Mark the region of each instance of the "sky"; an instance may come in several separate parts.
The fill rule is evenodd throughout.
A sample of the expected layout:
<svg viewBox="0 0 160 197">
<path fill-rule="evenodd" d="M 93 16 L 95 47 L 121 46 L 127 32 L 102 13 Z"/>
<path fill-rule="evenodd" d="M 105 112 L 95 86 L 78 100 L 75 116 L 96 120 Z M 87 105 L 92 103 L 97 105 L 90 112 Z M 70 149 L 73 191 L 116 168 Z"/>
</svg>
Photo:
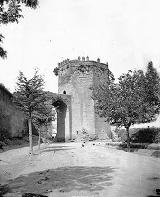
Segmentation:
<svg viewBox="0 0 160 197">
<path fill-rule="evenodd" d="M 46 82 L 45 86 L 45 90 L 57 92 L 58 88 L 58 78 L 54 75 L 53 70 L 59 63 L 65 59 L 76 59 L 80 56 L 89 56 L 90 60 L 97 60 L 98 57 L 104 63 L 108 62 L 110 70 L 112 71 L 116 78 L 130 69 L 145 69 L 148 61 L 152 60 L 158 71 L 160 71 L 160 14 L 159 10 L 160 6 L 160 0 L 44 0 L 39 0 L 39 7 L 35 10 L 28 8 L 23 9 L 24 18 L 20 20 L 18 24 L 9 24 L 5 26 L 1 26 L 0 32 L 5 36 L 3 47 L 8 51 L 8 56 L 6 60 L 0 59 L 0 83 L 3 83 L 12 93 L 16 86 L 16 81 L 20 70 L 29 78 L 34 74 L 34 68 L 38 67 Z"/>
</svg>

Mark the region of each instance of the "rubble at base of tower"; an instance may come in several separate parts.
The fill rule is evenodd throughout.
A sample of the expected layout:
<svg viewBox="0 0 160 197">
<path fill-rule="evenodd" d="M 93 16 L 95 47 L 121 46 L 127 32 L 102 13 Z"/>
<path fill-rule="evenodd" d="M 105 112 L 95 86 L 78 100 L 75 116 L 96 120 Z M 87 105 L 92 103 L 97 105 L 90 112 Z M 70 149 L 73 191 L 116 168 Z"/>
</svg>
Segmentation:
<svg viewBox="0 0 160 197">
<path fill-rule="evenodd" d="M 97 134 L 93 134 L 91 135 L 88 130 L 83 128 L 82 130 L 76 131 L 76 136 L 75 141 L 77 142 L 86 141 L 84 142 L 98 140 L 112 141 L 112 139 L 110 139 L 105 131 L 102 131 L 98 133 L 98 136 Z"/>
<path fill-rule="evenodd" d="M 87 141 L 96 140 L 97 139 L 96 135 L 89 135 L 89 134 L 88 130 L 83 128 L 82 130 L 76 131 L 77 135 L 76 133 L 76 137 L 75 141 L 79 142 L 80 141 Z"/>
</svg>

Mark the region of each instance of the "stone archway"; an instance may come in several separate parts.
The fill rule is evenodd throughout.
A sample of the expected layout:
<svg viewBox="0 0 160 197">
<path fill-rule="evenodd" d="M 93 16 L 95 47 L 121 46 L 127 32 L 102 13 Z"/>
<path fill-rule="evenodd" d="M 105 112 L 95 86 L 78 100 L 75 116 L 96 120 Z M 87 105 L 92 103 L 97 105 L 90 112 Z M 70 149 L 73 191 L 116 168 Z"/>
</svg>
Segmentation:
<svg viewBox="0 0 160 197">
<path fill-rule="evenodd" d="M 64 142 L 68 140 L 68 139 L 72 139 L 72 120 L 71 113 L 72 115 L 71 108 L 70 97 L 67 97 L 67 95 L 63 96 L 58 96 L 53 98 L 52 103 L 52 104 L 56 110 L 57 114 L 57 133 L 55 139 L 55 141 L 60 142 Z"/>
</svg>

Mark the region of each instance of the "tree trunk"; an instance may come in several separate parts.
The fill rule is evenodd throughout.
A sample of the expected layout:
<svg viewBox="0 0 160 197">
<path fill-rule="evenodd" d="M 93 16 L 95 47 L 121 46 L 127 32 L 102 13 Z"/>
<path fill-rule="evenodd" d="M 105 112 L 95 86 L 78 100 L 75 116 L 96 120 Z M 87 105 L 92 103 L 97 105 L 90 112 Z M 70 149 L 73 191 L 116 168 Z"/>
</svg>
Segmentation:
<svg viewBox="0 0 160 197">
<path fill-rule="evenodd" d="M 38 144 L 38 151 L 40 155 L 40 149 L 41 137 L 41 131 L 39 129 L 39 133 Z"/>
<path fill-rule="evenodd" d="M 33 155 L 33 150 L 32 137 L 32 123 L 31 118 L 28 119 L 29 133 L 29 154 L 32 155 Z"/>
<path fill-rule="evenodd" d="M 127 147 L 129 153 L 130 151 L 130 140 L 129 131 L 129 127 L 126 127 L 127 139 Z"/>
</svg>

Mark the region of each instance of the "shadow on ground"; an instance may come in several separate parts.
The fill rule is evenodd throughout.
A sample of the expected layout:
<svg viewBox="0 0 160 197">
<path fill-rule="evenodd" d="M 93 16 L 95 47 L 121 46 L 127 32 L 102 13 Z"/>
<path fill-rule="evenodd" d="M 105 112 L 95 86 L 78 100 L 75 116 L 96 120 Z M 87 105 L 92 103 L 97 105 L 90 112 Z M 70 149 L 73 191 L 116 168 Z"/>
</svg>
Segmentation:
<svg viewBox="0 0 160 197">
<path fill-rule="evenodd" d="M 57 168 L 52 170 L 48 170 L 39 172 L 32 173 L 27 176 L 22 176 L 10 181 L 8 184 L 8 188 L 14 193 L 18 192 L 22 193 L 29 192 L 42 194 L 48 192 L 55 191 L 53 190 L 58 190 L 61 192 L 69 192 L 73 190 L 76 190 L 81 191 L 79 190 L 88 191 L 98 191 L 102 190 L 107 186 L 111 186 L 112 184 L 112 174 L 114 171 L 114 169 L 108 166 L 109 167 L 93 167 L 79 166 L 76 166 L 72 167 L 65 167 Z"/>
<path fill-rule="evenodd" d="M 153 157 L 160 158 L 160 151 L 157 150 L 153 152 L 151 156 Z"/>
<path fill-rule="evenodd" d="M 130 143 L 130 152 L 135 152 L 139 150 L 140 149 L 146 149 L 148 145 L 149 144 L 143 143 L 145 144 L 139 143 Z M 126 151 L 127 152 L 128 152 L 127 143 L 124 143 L 120 144 L 117 148 L 117 149 Z"/>
<path fill-rule="evenodd" d="M 160 181 L 160 177 L 156 176 L 152 177 L 149 177 L 148 180 L 154 181 L 155 184 L 153 185 L 159 185 Z M 160 188 L 155 188 L 157 189 L 153 190 L 154 195 L 150 195 L 146 197 L 160 197 Z"/>
<path fill-rule="evenodd" d="M 149 155 L 156 158 L 160 158 L 160 150 L 156 150 L 154 151 Z M 134 148 L 134 146 L 131 147 L 129 152 L 137 152 L 141 149 L 144 149 L 149 150 L 151 149 L 147 149 L 144 147 L 140 148 L 142 147 L 138 148 Z M 128 152 L 128 150 L 125 146 L 123 147 L 122 145 L 117 147 L 118 150 L 122 150 L 126 152 Z"/>
</svg>

